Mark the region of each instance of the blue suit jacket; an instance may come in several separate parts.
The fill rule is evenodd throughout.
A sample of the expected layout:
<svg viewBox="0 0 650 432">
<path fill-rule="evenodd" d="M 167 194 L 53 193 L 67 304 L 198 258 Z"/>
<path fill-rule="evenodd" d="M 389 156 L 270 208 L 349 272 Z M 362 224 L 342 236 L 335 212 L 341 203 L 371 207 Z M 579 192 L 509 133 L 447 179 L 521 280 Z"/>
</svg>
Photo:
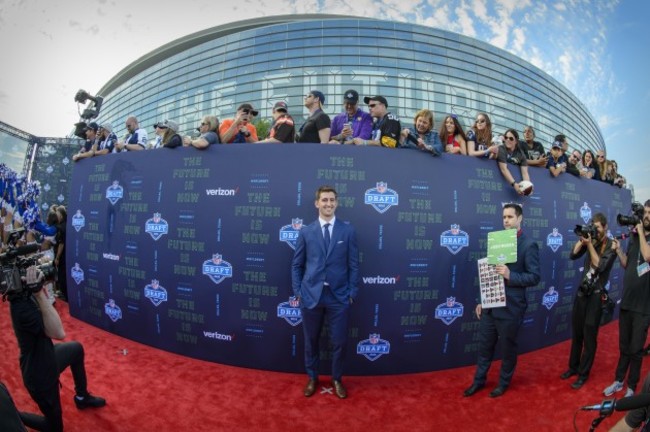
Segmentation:
<svg viewBox="0 0 650 432">
<path fill-rule="evenodd" d="M 539 282 L 541 277 L 540 272 L 539 249 L 537 242 L 529 238 L 523 231 L 517 240 L 517 261 L 514 263 L 506 264 L 510 271 L 510 279 L 505 281 L 506 301 L 506 307 L 489 309 L 495 318 L 508 319 L 522 319 L 527 308 L 526 288 L 536 286 Z"/>
<path fill-rule="evenodd" d="M 292 286 L 294 295 L 300 298 L 302 306 L 311 309 L 317 305 L 323 289 L 324 282 L 328 282 L 335 297 L 344 304 L 357 296 L 358 288 L 359 272 L 358 268 L 359 256 L 355 231 L 352 226 L 341 221 L 337 218 L 333 227 L 329 250 L 325 251 L 325 246 L 322 229 L 318 220 L 302 228 L 299 234 L 292 263 Z"/>
</svg>

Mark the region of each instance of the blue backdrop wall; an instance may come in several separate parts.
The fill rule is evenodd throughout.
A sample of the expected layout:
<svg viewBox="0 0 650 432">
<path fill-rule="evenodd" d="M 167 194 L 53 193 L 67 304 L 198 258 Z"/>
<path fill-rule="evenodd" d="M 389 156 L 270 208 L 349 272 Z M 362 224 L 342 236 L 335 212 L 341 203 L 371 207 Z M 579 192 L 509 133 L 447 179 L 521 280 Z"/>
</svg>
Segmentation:
<svg viewBox="0 0 650 432">
<path fill-rule="evenodd" d="M 528 293 L 529 307 L 520 335 L 521 353 L 569 339 L 571 306 L 583 261 L 569 261 L 569 252 L 576 239 L 572 229 L 600 211 L 607 216 L 613 236 L 623 231 L 615 222 L 616 213 L 629 211 L 630 191 L 565 174 L 553 179 L 547 170 L 530 168 L 535 194 L 520 198 L 503 180 L 494 161 L 450 155 L 435 158 L 419 151 L 328 145 L 257 145 L 214 146 L 204 151 L 186 148 L 117 154 L 84 160 L 75 164 L 69 200 L 69 221 L 67 247 L 71 315 L 108 331 L 162 349 L 205 360 L 260 369 L 303 372 L 303 345 L 299 311 L 287 305 L 291 294 L 290 263 L 298 228 L 317 219 L 313 193 L 322 184 L 334 185 L 339 193 L 338 217 L 356 226 L 361 254 L 360 294 L 352 309 L 346 373 L 364 375 L 429 371 L 472 364 L 476 360 L 478 322 L 473 313 L 478 297 L 477 259 L 486 256 L 488 232 L 501 229 L 501 203 L 521 202 L 524 209 L 524 229 L 541 244 L 542 282 Z M 622 271 L 616 263 L 609 286 L 615 300 L 621 297 Z M 510 168 L 519 179 L 519 169 Z"/>
</svg>

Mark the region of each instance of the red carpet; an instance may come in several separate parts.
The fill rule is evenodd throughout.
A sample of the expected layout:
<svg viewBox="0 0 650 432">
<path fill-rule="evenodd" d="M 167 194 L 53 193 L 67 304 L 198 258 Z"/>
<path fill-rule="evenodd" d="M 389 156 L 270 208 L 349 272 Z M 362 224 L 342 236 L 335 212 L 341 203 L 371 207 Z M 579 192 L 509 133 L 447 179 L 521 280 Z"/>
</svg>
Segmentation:
<svg viewBox="0 0 650 432">
<path fill-rule="evenodd" d="M 245 369 L 198 361 L 154 349 L 104 332 L 70 317 L 66 303 L 58 302 L 57 308 L 63 319 L 68 338 L 82 342 L 85 348 L 90 391 L 107 399 L 107 406 L 103 409 L 79 411 L 73 405 L 73 382 L 69 371 L 63 372 L 61 393 L 66 431 L 78 432 L 83 431 L 316 431 L 328 430 L 343 431 L 573 431 L 573 420 L 577 407 L 599 403 L 603 400 L 602 389 L 612 382 L 618 354 L 618 328 L 615 322 L 601 329 L 597 356 L 590 380 L 581 390 L 573 391 L 567 382 L 559 379 L 567 364 L 569 346 L 567 342 L 519 357 L 519 364 L 509 391 L 501 399 L 488 398 L 489 390 L 496 385 L 499 363 L 494 362 L 487 388 L 470 398 L 462 398 L 462 391 L 471 383 L 474 367 L 468 367 L 432 373 L 374 377 L 346 377 L 349 399 L 339 400 L 331 394 L 317 394 L 308 399 L 301 395 L 307 376 Z M 0 343 L 3 348 L 0 360 L 0 378 L 8 387 L 19 409 L 34 412 L 38 410 L 23 387 L 18 364 L 18 349 L 9 318 L 8 303 L 0 304 Z M 597 414 L 593 412 L 578 412 L 577 417 L 578 431 L 586 431 Z M 596 430 L 608 430 L 624 413 L 615 413 Z"/>
</svg>

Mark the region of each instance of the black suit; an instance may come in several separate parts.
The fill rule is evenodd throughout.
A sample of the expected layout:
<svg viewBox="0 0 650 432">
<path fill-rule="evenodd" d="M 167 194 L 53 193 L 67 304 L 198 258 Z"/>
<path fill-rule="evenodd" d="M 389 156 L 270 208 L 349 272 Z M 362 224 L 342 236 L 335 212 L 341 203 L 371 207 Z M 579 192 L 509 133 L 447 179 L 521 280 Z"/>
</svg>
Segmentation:
<svg viewBox="0 0 650 432">
<path fill-rule="evenodd" d="M 510 278 L 505 281 L 506 297 L 506 307 L 483 309 L 480 320 L 479 335 L 479 349 L 476 373 L 474 379 L 474 384 L 480 387 L 484 386 L 489 368 L 493 359 L 497 342 L 501 344 L 502 360 L 502 365 L 500 373 L 499 387 L 508 387 L 513 376 L 517 361 L 517 335 L 527 308 L 526 288 L 536 286 L 540 280 L 539 248 L 537 243 L 520 231 L 517 241 L 517 262 L 506 265 L 510 271 Z"/>
</svg>

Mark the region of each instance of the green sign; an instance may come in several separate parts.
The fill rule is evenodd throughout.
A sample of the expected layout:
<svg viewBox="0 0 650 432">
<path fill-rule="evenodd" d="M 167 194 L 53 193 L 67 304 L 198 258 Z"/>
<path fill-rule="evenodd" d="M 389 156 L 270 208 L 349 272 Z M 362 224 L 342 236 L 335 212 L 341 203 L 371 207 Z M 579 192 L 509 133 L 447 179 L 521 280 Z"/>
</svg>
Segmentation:
<svg viewBox="0 0 650 432">
<path fill-rule="evenodd" d="M 488 263 L 493 265 L 500 264 L 513 263 L 517 261 L 517 229 L 508 229 L 506 230 L 496 231 L 488 233 L 487 253 Z"/>
</svg>

